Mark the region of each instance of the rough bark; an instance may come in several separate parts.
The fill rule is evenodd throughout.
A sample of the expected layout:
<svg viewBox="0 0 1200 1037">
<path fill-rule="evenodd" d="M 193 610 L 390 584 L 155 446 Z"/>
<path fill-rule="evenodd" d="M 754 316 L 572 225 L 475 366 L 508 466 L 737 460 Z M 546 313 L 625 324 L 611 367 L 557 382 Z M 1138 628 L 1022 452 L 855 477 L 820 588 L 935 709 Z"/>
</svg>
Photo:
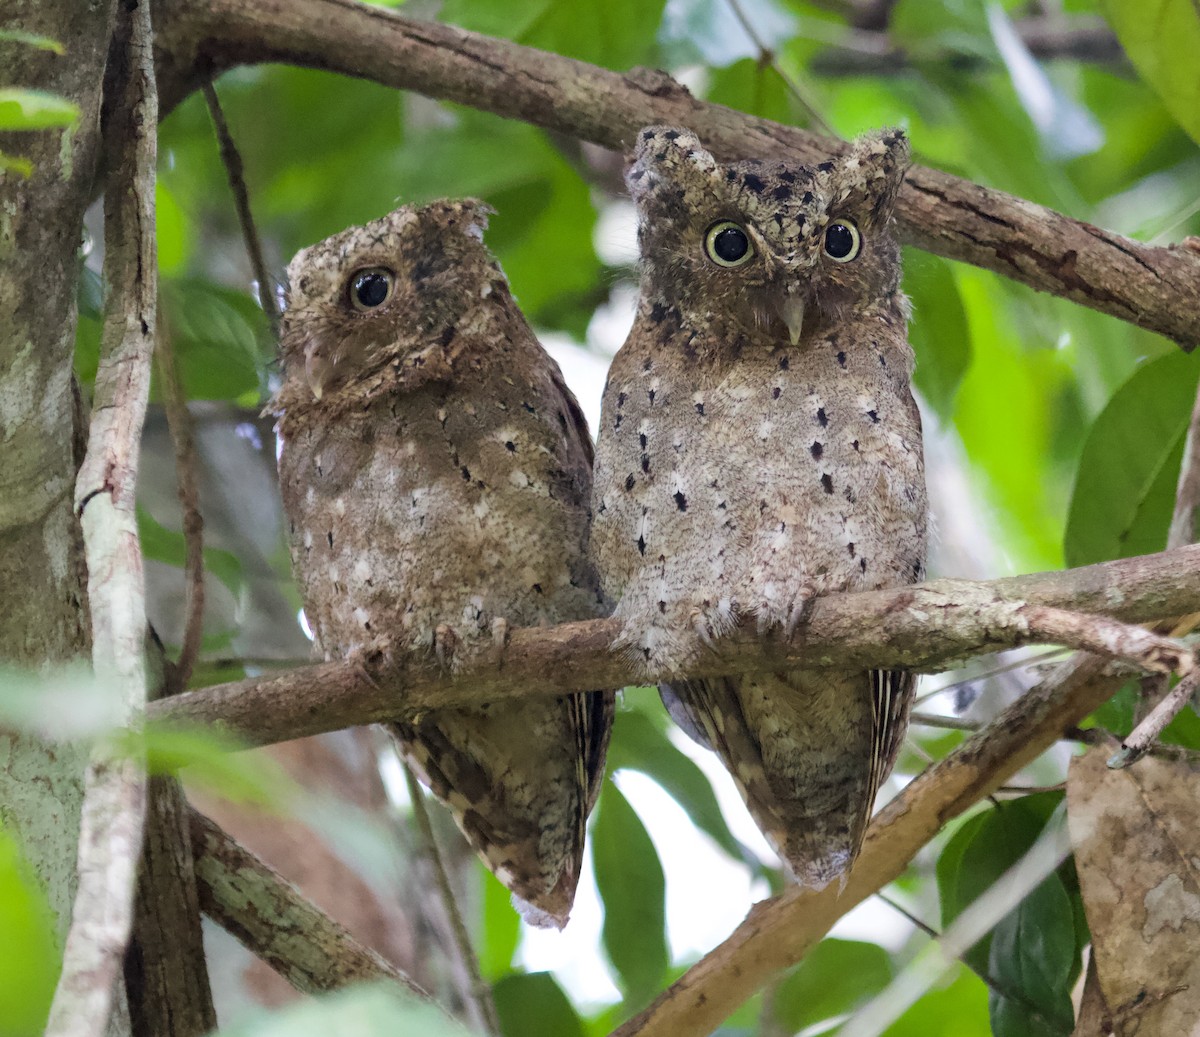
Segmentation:
<svg viewBox="0 0 1200 1037">
<path fill-rule="evenodd" d="M 111 0 L 80 5 L 77 0 L 16 0 L 5 5 L 5 24 L 58 39 L 66 56 L 0 40 L 0 62 L 7 83 L 53 91 L 78 104 L 82 115 L 76 127 L 0 136 L 0 150 L 30 159 L 34 170 L 28 180 L 13 172 L 0 174 L 0 433 L 4 459 L 0 472 L 0 660 L 33 669 L 84 655 L 88 646 L 80 535 L 73 508 L 73 488 L 83 424 L 82 408 L 72 385 L 72 362 L 83 215 L 91 195 L 100 148 L 101 86 L 115 7 Z M 74 895 L 76 848 L 84 759 L 78 752 L 0 731 L 0 822 L 19 839 L 24 854 L 44 882 L 57 917 L 60 938 L 65 937 Z"/>
<path fill-rule="evenodd" d="M 204 815 L 191 810 L 189 818 L 202 909 L 300 990 L 309 993 L 333 990 L 351 983 L 382 979 L 393 980 L 422 997 L 429 996 L 405 974 L 374 951 L 358 942 L 349 932 L 318 909 L 266 863 L 241 846 Z"/>
<path fill-rule="evenodd" d="M 476 107 L 616 149 L 627 149 L 640 126 L 666 122 L 691 127 L 719 158 L 786 156 L 808 162 L 821 162 L 843 146 L 835 140 L 698 100 L 664 73 L 639 69 L 624 75 L 564 57 L 434 23 L 413 20 L 351 0 L 164 0 L 157 63 L 166 109 L 200 84 L 204 77 L 239 64 L 281 62 L 336 71 Z M 1189 351 L 1200 342 L 1200 255 L 1185 247 L 1145 245 L 1024 200 L 929 168 L 913 167 L 898 200 L 896 216 L 903 239 L 923 249 L 984 268 L 1165 335 Z"/>
</svg>

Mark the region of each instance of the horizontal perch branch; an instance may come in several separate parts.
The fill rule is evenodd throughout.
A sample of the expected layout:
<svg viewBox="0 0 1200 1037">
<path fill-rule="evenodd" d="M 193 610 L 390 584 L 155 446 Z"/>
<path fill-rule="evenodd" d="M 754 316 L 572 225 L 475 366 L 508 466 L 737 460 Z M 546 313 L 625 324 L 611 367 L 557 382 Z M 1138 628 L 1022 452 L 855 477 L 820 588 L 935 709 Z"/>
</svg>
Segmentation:
<svg viewBox="0 0 1200 1037">
<path fill-rule="evenodd" d="M 691 676 L 761 672 L 797 666 L 890 666 L 933 671 L 970 654 L 1031 643 L 1054 643 L 1136 661 L 1146 669 L 1188 671 L 1193 660 L 1179 642 L 1114 622 L 1133 623 L 1200 610 L 1200 545 L 1172 551 L 1075 569 L 988 581 L 943 580 L 894 590 L 833 595 L 815 601 L 809 621 L 791 642 L 741 629 L 720 640 L 717 652 L 699 645 Z M 265 744 L 375 721 L 413 717 L 431 709 L 530 695 L 639 684 L 672 674 L 642 674 L 626 657 L 611 650 L 620 622 L 609 619 L 514 631 L 507 646 L 464 659 L 452 674 L 445 672 L 430 655 L 404 658 L 393 671 L 372 673 L 353 663 L 329 663 L 197 690 L 149 705 L 150 721 L 214 725 L 254 744 Z"/>
<path fill-rule="evenodd" d="M 653 123 L 676 123 L 692 128 L 719 158 L 788 156 L 808 162 L 821 162 L 839 147 L 838 141 L 699 100 L 663 73 L 643 70 L 622 74 L 568 58 L 432 22 L 415 20 L 349 0 L 160 0 L 157 66 L 166 109 L 197 87 L 207 75 L 241 64 L 280 62 L 335 71 L 493 112 L 615 149 L 628 148 L 638 127 Z M 1200 254 L 1186 247 L 1151 247 L 1035 204 L 926 167 L 913 167 L 898 203 L 897 216 L 904 239 L 918 247 L 981 267 L 1171 337 L 1188 350 L 1200 343 Z"/>
</svg>

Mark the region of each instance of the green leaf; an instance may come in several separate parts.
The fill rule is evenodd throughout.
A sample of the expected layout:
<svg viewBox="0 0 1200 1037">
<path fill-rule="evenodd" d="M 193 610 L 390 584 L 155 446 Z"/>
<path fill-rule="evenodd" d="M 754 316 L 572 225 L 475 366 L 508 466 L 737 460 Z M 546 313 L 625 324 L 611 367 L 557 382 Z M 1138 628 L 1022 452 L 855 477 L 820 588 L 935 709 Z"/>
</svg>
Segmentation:
<svg viewBox="0 0 1200 1037">
<path fill-rule="evenodd" d="M 55 917 L 43 888 L 22 855 L 15 837 L 0 825 L 0 1034 L 4 1037 L 36 1037 L 43 1032 L 61 965 L 61 952 L 56 938 Z"/>
<path fill-rule="evenodd" d="M 996 926 L 992 934 L 988 971 L 998 987 L 990 992 L 989 1006 L 995 1037 L 1066 1037 L 1072 1032 L 1074 1021 L 1071 992 L 1077 956 L 1074 916 L 1071 900 L 1058 874 L 1051 874 Z"/>
<path fill-rule="evenodd" d="M 646 1003 L 658 988 L 669 965 L 669 955 L 665 932 L 665 879 L 658 855 L 640 819 L 616 786 L 610 780 L 605 782 L 592 832 L 592 851 L 596 881 L 605 910 L 602 938 L 605 953 L 616 971 L 628 1005 L 635 1009 Z"/>
<path fill-rule="evenodd" d="M 511 974 L 498 981 L 492 990 L 503 1037 L 585 1037 L 583 1024 L 567 997 L 550 973 Z"/>
<path fill-rule="evenodd" d="M 559 0 L 446 0 L 439 14 L 441 20 L 488 35 L 506 38 L 524 44 L 622 71 L 651 59 L 665 0 L 575 0 L 567 4 Z"/>
<path fill-rule="evenodd" d="M 185 267 L 190 250 L 190 239 L 188 221 L 174 193 L 161 178 L 156 180 L 156 211 L 155 224 L 158 266 L 162 277 L 169 278 L 179 275 Z"/>
<path fill-rule="evenodd" d="M 32 46 L 38 49 L 49 51 L 60 56 L 65 55 L 65 49 L 61 42 L 51 37 L 36 34 L 20 30 L 8 29 L 0 29 L 0 41 L 9 41 Z"/>
<path fill-rule="evenodd" d="M 26 178 L 31 177 L 33 170 L 33 164 L 28 160 L 17 156 L 13 156 L 0 152 L 0 171 L 9 171 Z"/>
<path fill-rule="evenodd" d="M 808 125 L 809 116 L 799 105 L 776 69 L 749 58 L 743 58 L 726 67 L 714 71 L 707 95 L 709 101 L 782 123 Z"/>
<path fill-rule="evenodd" d="M 145 558 L 183 568 L 186 556 L 186 543 L 182 532 L 166 528 L 156 521 L 150 514 L 139 507 L 137 511 L 139 541 Z M 235 595 L 239 594 L 244 582 L 241 562 L 236 555 L 224 548 L 204 547 L 203 554 L 205 570 L 215 576 Z"/>
<path fill-rule="evenodd" d="M 468 1037 L 468 1031 L 449 1017 L 437 1006 L 395 986 L 374 984 L 353 987 L 307 1000 L 273 1012 L 260 1012 L 243 1022 L 221 1029 L 222 1037 L 327 1037 L 331 1034 L 351 1034 L 355 1037 L 395 1037 L 399 1034 L 419 1034 L 423 1037 Z"/>
<path fill-rule="evenodd" d="M 1200 52 L 1200 11 L 1193 0 L 1106 0 L 1102 6 L 1110 24 L 1139 74 L 1157 93 L 1166 108 L 1195 141 L 1200 142 L 1200 78 L 1196 74 L 1196 57 Z"/>
<path fill-rule="evenodd" d="M 905 248 L 903 257 L 905 290 L 913 303 L 913 317 L 909 329 L 909 339 L 916 357 L 914 382 L 925 398 L 945 423 L 952 419 L 957 389 L 971 361 L 971 336 L 965 310 L 950 264 L 935 255 L 912 248 Z"/>
<path fill-rule="evenodd" d="M 218 287 L 202 281 L 188 279 L 164 282 L 162 289 L 163 308 L 180 370 L 181 380 L 189 398 L 232 400 L 245 393 L 260 393 L 266 388 L 265 370 L 273 351 L 266 347 L 269 337 L 265 316 L 248 294 Z"/>
<path fill-rule="evenodd" d="M 73 125 L 79 117 L 79 109 L 75 104 L 58 95 L 39 90 L 16 88 L 1 88 L 0 93 L 0 130 L 32 130 Z"/>
<path fill-rule="evenodd" d="M 1040 834 L 1051 811 L 1062 798 L 1062 793 L 1043 793 L 1000 803 L 967 819 L 952 836 L 939 857 L 936 869 L 943 928 L 947 927 L 1014 864 L 1026 853 Z M 988 974 L 991 936 L 989 933 L 964 956 L 968 964 L 982 974 Z"/>
<path fill-rule="evenodd" d="M 776 1021 L 790 1033 L 852 1011 L 883 990 L 894 977 L 894 967 L 885 949 L 871 943 L 828 938 L 819 942 L 794 971 L 779 983 L 772 1000 Z"/>
<path fill-rule="evenodd" d="M 930 992 L 920 999 L 885 1032 L 884 1037 L 992 1037 L 987 1008 L 987 989 L 981 980 L 964 967 L 960 966 L 953 981 L 946 987 Z"/>
<path fill-rule="evenodd" d="M 1093 424 L 1083 449 L 1071 501 L 1064 544 L 1067 565 L 1073 566 L 1162 550 L 1170 521 L 1184 440 L 1200 377 L 1200 358 L 1175 352 L 1140 366 L 1115 394 Z"/>
<path fill-rule="evenodd" d="M 481 876 L 482 894 L 480 898 L 480 924 L 477 932 L 476 947 L 481 973 L 485 980 L 494 981 L 510 973 L 520 936 L 520 918 L 512 906 L 510 893 L 481 862 L 477 870 Z"/>
<path fill-rule="evenodd" d="M 662 723 L 656 724 L 646 712 L 636 708 L 619 710 L 615 716 L 612 741 L 607 755 L 611 773 L 628 768 L 644 773 L 662 787 L 687 813 L 690 819 L 734 859 L 753 862 L 757 859 L 732 835 L 721 811 L 710 781 L 698 765 L 671 742 Z M 665 715 L 660 708 L 654 712 L 665 721 Z"/>
<path fill-rule="evenodd" d="M 1122 739 L 1133 731 L 1135 706 L 1139 695 L 1137 682 L 1130 682 L 1091 715 L 1089 726 L 1099 726 Z M 1160 742 L 1178 745 L 1193 749 L 1200 749 L 1200 717 L 1192 708 L 1182 710 L 1163 731 L 1159 737 Z"/>
</svg>

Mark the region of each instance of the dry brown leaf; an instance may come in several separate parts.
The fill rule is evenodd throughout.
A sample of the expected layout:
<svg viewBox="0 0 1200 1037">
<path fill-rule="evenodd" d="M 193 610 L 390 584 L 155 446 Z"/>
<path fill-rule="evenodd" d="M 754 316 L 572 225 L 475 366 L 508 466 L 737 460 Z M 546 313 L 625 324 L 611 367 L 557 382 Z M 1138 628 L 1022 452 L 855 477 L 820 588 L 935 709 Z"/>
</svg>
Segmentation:
<svg viewBox="0 0 1200 1037">
<path fill-rule="evenodd" d="M 1069 824 L 1085 908 L 1093 939 L 1093 955 L 1101 991 L 1111 1015 L 1106 1027 L 1092 1032 L 1165 1037 L 1200 1037 L 1200 772 L 1182 762 L 1150 757 L 1125 770 L 1109 770 L 1105 763 L 1112 749 L 1098 745 L 1072 762 L 1068 783 Z"/>
</svg>

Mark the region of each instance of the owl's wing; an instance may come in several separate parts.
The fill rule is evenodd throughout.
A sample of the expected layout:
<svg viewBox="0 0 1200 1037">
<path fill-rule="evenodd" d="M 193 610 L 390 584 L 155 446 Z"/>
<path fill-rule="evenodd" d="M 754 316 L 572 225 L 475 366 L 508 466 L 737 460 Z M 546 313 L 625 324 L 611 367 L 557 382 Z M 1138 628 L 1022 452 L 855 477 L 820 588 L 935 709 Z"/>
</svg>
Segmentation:
<svg viewBox="0 0 1200 1037">
<path fill-rule="evenodd" d="M 583 842 L 587 819 L 596 802 L 603 782 L 606 756 L 612 728 L 616 693 L 610 690 L 573 695 L 568 698 L 569 710 L 576 736 L 579 783 L 584 795 L 578 820 L 580 846 Z"/>
<path fill-rule="evenodd" d="M 871 779 L 868 797 L 872 805 L 880 787 L 890 774 L 907 730 L 916 684 L 915 675 L 906 671 L 892 670 L 871 670 L 871 682 L 873 733 L 871 751 Z"/>
<path fill-rule="evenodd" d="M 563 403 L 563 412 L 567 417 L 570 427 L 564 430 L 567 434 L 569 439 L 579 443 L 584 452 L 588 469 L 594 466 L 594 448 L 592 436 L 585 416 L 576 398 L 564 380 L 557 364 L 553 364 L 551 379 L 556 393 Z"/>
<path fill-rule="evenodd" d="M 533 700 L 500 708 L 488 706 L 429 712 L 416 724 L 393 722 L 388 725 L 406 762 L 450 810 L 460 829 L 488 866 L 514 895 L 514 903 L 531 924 L 562 926 L 566 923 L 579 877 L 587 818 L 601 785 L 615 694 L 610 691 L 564 696 L 553 701 Z M 570 727 L 572 741 L 561 742 L 564 723 Z"/>
</svg>

